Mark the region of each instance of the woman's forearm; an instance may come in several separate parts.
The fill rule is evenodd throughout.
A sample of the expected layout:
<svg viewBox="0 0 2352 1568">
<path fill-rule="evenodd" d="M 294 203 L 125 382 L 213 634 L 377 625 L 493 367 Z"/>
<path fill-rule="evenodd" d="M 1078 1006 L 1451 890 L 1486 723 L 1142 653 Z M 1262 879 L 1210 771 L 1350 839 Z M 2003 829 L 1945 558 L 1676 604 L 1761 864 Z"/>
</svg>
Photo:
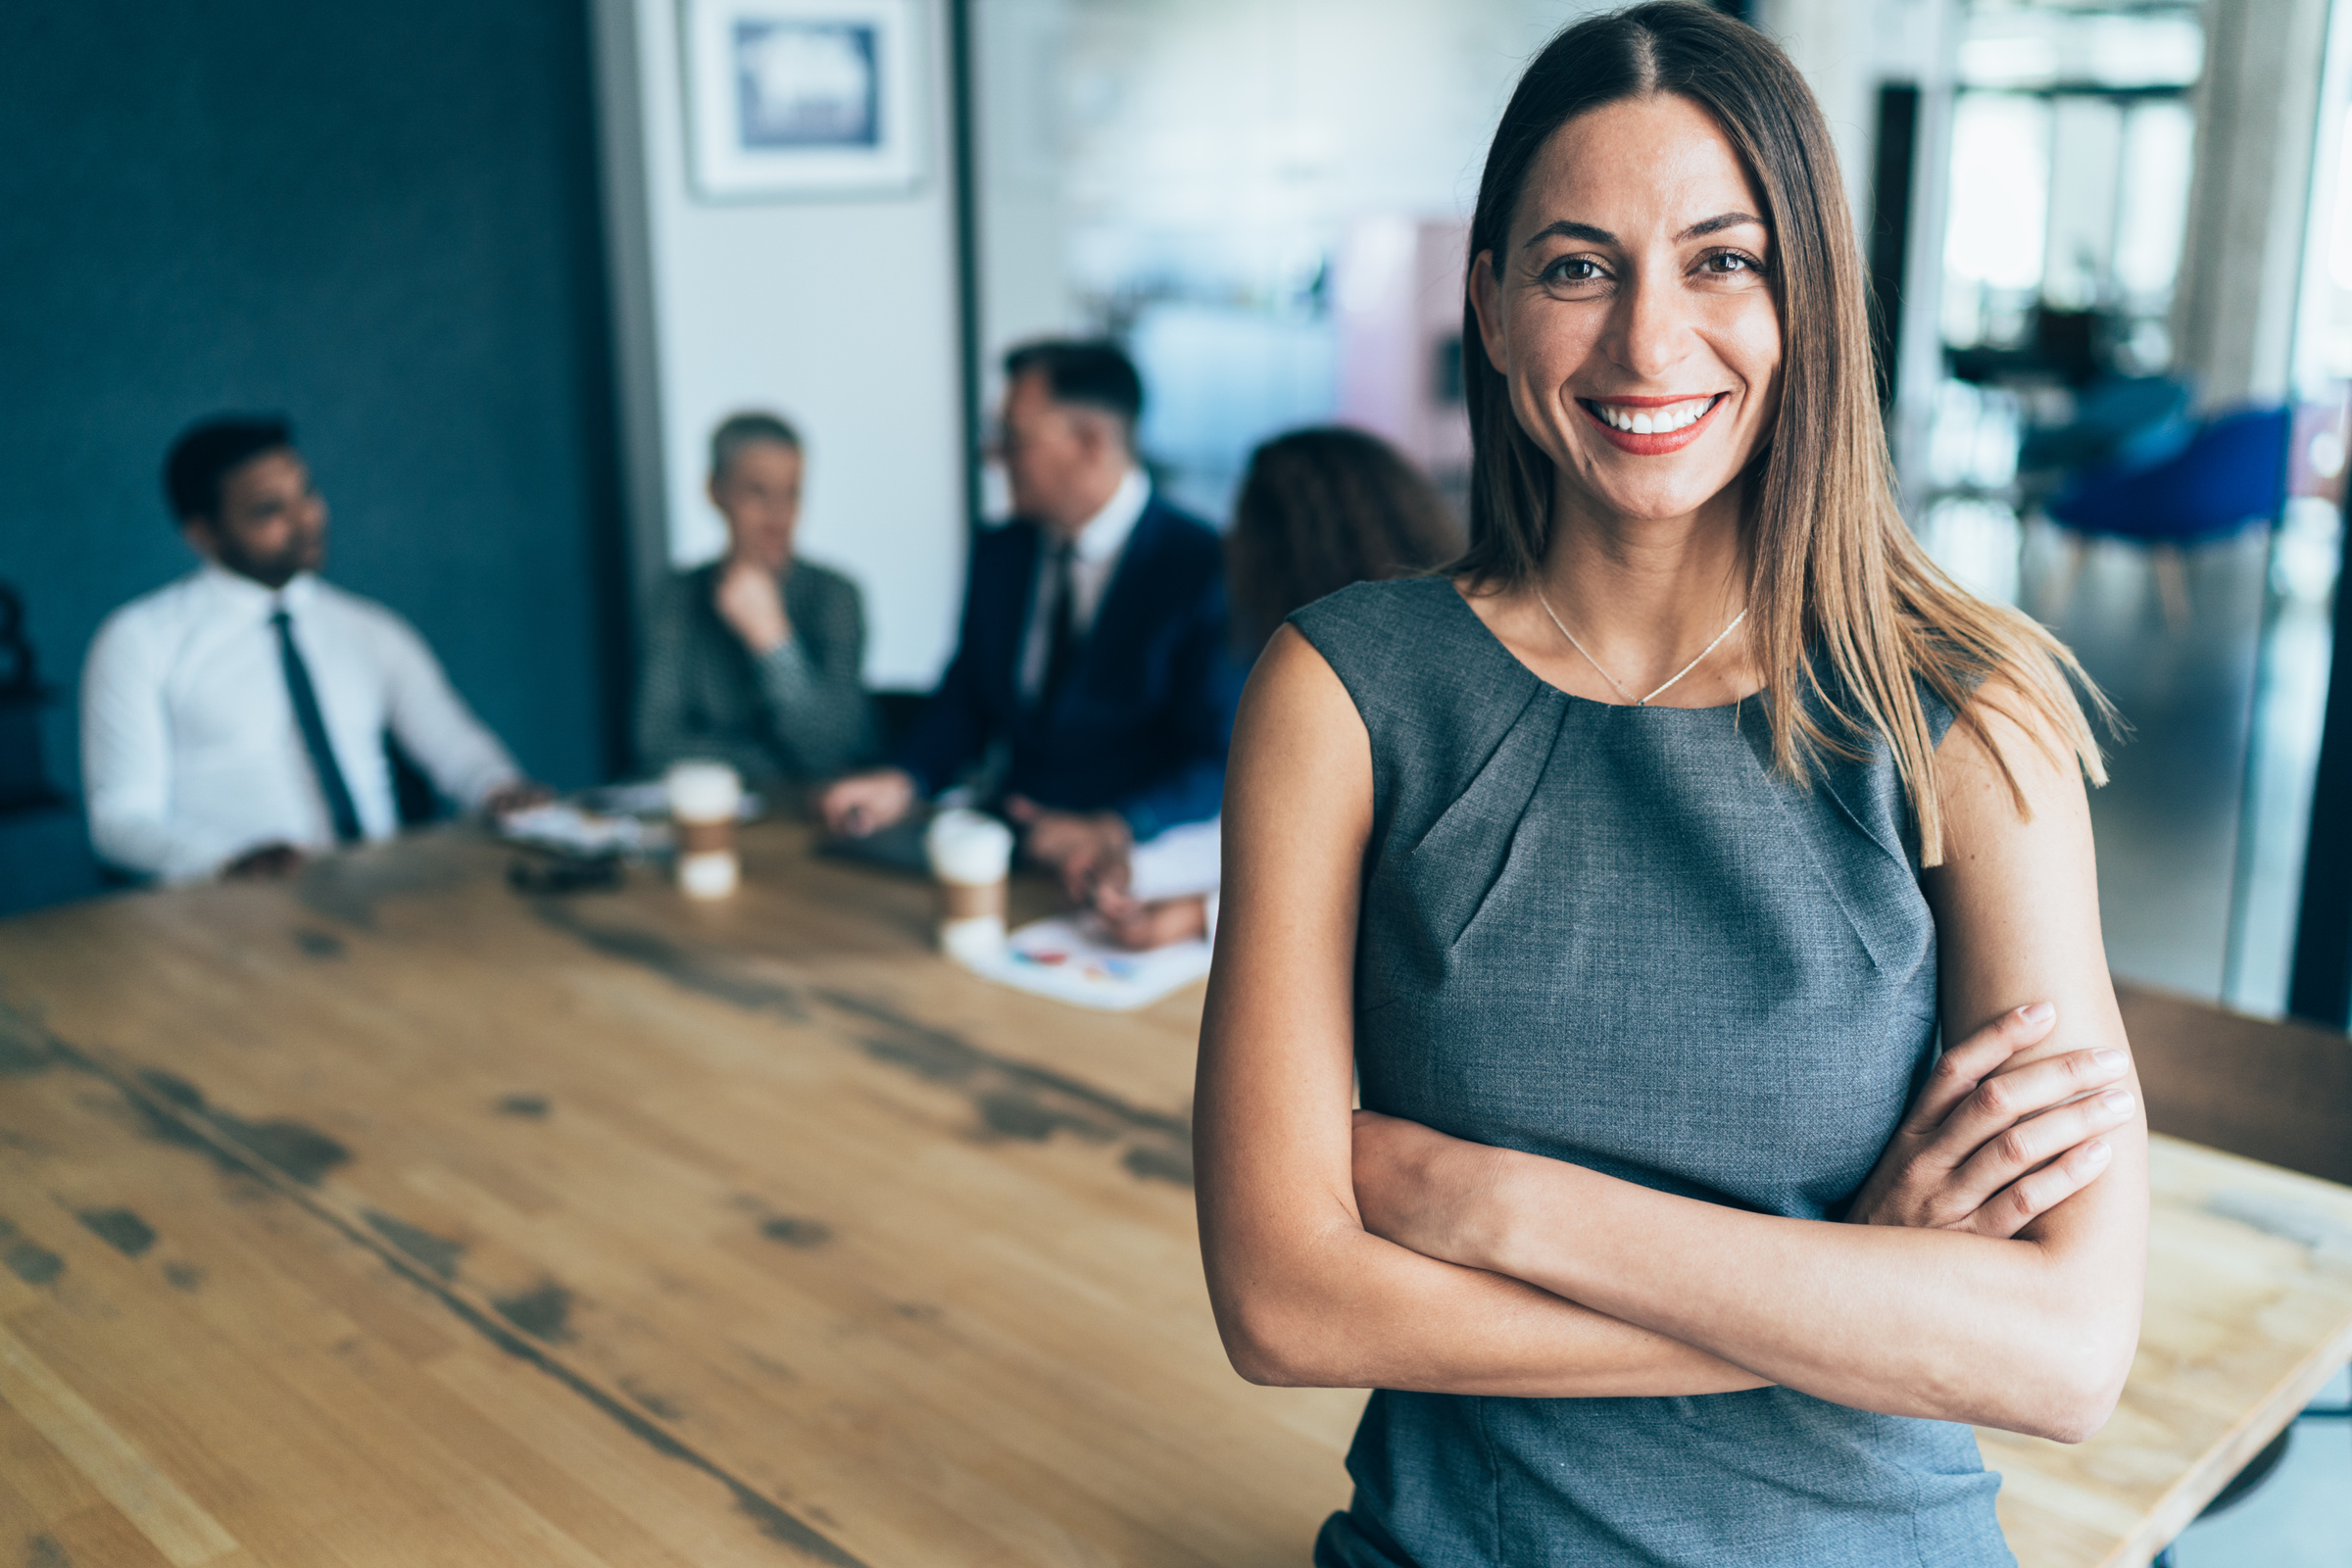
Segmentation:
<svg viewBox="0 0 2352 1568">
<path fill-rule="evenodd" d="M 1712 1394 L 1763 1387 L 1767 1380 L 1653 1330 L 1636 1327 L 1514 1279 L 1429 1258 L 1362 1231 L 1348 1216 L 1338 1215 L 1315 1235 L 1245 1248 L 1211 1245 L 1210 1285 L 1220 1330 L 1235 1367 L 1253 1382 L 1278 1385 L 1365 1388 L 1507 1396 L 1593 1397 Z"/>
<path fill-rule="evenodd" d="M 1494 1219 L 1460 1261 L 1496 1270 L 1754 1370 L 1765 1378 L 1839 1403 L 1895 1414 L 1977 1422 L 2073 1442 L 2096 1427 L 2111 1407 L 2137 1334 L 2137 1272 L 2100 1274 L 2096 1248 L 2065 1250 L 2034 1239 L 2001 1241 L 1954 1232 L 1855 1226 L 1762 1215 L 1664 1194 L 1557 1161 L 1495 1150 Z M 2129 1178 L 2080 1195 L 2075 1203 L 2129 1201 Z"/>
</svg>

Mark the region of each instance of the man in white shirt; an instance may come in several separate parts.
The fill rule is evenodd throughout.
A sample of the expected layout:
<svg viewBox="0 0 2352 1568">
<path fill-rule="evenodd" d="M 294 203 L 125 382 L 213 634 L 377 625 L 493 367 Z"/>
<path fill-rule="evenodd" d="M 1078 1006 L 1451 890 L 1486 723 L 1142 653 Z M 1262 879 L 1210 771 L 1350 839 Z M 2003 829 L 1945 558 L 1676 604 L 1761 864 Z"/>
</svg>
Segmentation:
<svg viewBox="0 0 2352 1568">
<path fill-rule="evenodd" d="M 197 571 L 118 610 L 100 628 L 85 664 L 82 688 L 83 777 L 93 846 L 103 861 L 169 881 L 290 874 L 305 856 L 393 834 L 399 827 L 384 735 L 391 734 L 444 794 L 469 809 L 510 810 L 543 796 L 453 691 L 422 638 L 392 611 L 319 581 L 328 514 L 281 418 L 223 416 L 195 424 L 175 442 L 166 465 L 166 492 L 186 540 L 204 562 Z"/>
</svg>

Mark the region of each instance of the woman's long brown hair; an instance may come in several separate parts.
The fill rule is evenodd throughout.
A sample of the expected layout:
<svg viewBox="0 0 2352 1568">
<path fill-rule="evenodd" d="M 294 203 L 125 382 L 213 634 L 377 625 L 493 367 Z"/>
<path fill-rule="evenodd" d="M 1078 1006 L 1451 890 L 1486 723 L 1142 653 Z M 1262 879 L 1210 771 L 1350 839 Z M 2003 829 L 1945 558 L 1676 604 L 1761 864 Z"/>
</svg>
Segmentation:
<svg viewBox="0 0 2352 1568">
<path fill-rule="evenodd" d="M 1933 690 L 1998 759 L 2021 813 L 2028 808 L 2014 771 L 1984 724 L 1979 696 L 2101 784 L 2106 777 L 2097 743 L 2074 692 L 2077 685 L 2112 723 L 2112 710 L 2065 647 L 2026 615 L 1969 595 L 1936 565 L 1906 526 L 1896 503 L 1871 358 L 1864 276 L 1830 135 L 1813 95 L 1783 52 L 1756 29 L 1690 0 L 1657 0 L 1567 28 L 1530 64 L 1502 116 L 1487 161 L 1467 247 L 1473 273 L 1481 252 L 1503 256 L 1522 188 L 1543 146 L 1568 120 L 1610 103 L 1660 92 L 1682 96 L 1708 111 L 1741 157 L 1761 193 L 1775 247 L 1769 270 L 1783 320 L 1783 387 L 1776 426 L 1744 476 L 1752 573 L 1748 594 L 1750 645 L 1773 698 L 1775 766 L 1802 784 L 1822 752 L 1859 759 L 1874 734 L 1887 744 L 1918 821 L 1923 865 L 1943 859 L 1935 750 L 1918 686 Z M 1532 580 L 1551 542 L 1554 464 L 1517 423 L 1507 383 L 1488 359 L 1466 298 L 1463 340 L 1466 396 L 1474 441 L 1468 551 L 1451 568 L 1485 591 L 1511 589 Z"/>
</svg>

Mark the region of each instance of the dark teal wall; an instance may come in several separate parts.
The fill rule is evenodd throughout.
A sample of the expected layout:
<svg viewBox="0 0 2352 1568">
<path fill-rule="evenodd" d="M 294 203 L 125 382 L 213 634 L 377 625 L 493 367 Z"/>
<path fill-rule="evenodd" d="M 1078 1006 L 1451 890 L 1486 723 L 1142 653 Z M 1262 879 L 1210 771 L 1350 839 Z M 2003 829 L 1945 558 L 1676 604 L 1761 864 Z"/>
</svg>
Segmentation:
<svg viewBox="0 0 2352 1568">
<path fill-rule="evenodd" d="M 78 782 L 73 690 L 89 637 L 106 612 L 192 564 L 160 501 L 158 470 L 167 442 L 191 417 L 221 407 L 288 412 L 333 515 L 328 576 L 410 616 L 440 654 L 458 687 L 534 774 L 567 786 L 602 778 L 617 760 L 626 656 L 585 0 L 404 0 L 398 5 L 323 5 L 286 0 L 78 0 L 0 9 L 0 577 L 21 587 L 44 668 L 66 691 L 45 728 L 51 777 L 71 791 Z M 87 876 L 71 833 L 0 832 L 0 909 L 23 906 Z"/>
</svg>

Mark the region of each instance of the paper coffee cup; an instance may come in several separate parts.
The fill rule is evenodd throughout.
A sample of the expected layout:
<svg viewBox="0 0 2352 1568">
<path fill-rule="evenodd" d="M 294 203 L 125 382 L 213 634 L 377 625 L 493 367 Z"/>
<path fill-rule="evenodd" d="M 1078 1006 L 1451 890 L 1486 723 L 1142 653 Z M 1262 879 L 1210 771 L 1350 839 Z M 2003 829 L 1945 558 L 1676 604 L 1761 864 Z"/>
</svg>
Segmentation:
<svg viewBox="0 0 2352 1568">
<path fill-rule="evenodd" d="M 722 761 L 692 760 L 675 762 L 664 774 L 664 786 L 671 816 L 681 823 L 734 822 L 742 799 L 741 781 L 732 766 Z"/>
<path fill-rule="evenodd" d="M 680 889 L 689 897 L 697 899 L 719 899 L 732 895 L 739 887 L 740 869 L 738 857 L 731 849 L 680 856 L 677 866 Z"/>
<path fill-rule="evenodd" d="M 1005 940 L 1006 880 L 1014 845 L 1013 833 L 999 820 L 973 810 L 954 808 L 937 813 L 924 834 L 925 852 L 941 893 L 940 943 L 943 951 L 963 961 L 976 961 L 1001 950 Z"/>
<path fill-rule="evenodd" d="M 672 765 L 664 774 L 664 786 L 678 839 L 678 876 L 681 890 L 694 899 L 715 899 L 730 896 L 740 884 L 740 867 L 733 841 L 742 795 L 741 781 L 732 766 L 720 761 L 685 760 Z"/>
</svg>

